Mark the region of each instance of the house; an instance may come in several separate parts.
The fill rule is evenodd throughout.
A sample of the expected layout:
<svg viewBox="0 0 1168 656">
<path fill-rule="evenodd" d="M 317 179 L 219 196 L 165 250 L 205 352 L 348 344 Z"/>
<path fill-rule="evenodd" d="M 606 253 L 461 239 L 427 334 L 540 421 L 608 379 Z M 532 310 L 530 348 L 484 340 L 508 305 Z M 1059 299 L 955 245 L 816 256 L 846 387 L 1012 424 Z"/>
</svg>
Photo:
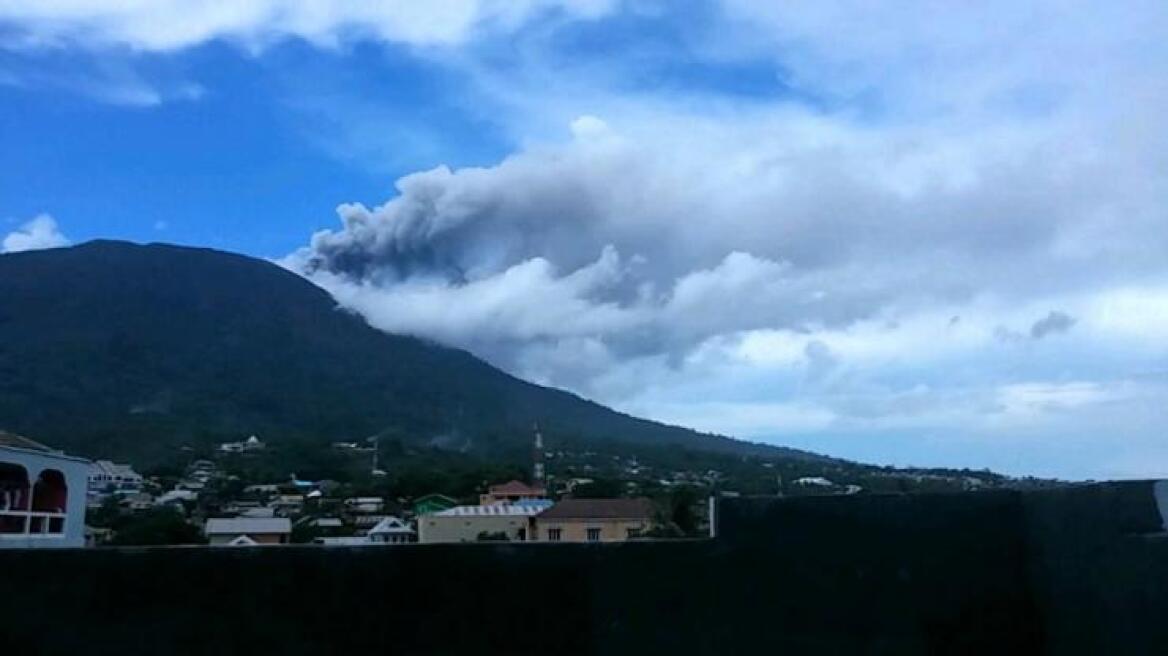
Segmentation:
<svg viewBox="0 0 1168 656">
<path fill-rule="evenodd" d="M 831 480 L 823 477 L 802 477 L 793 481 L 793 485 L 819 487 L 831 487 L 835 485 Z"/>
<path fill-rule="evenodd" d="M 161 495 L 155 499 L 155 506 L 161 506 L 171 504 L 178 504 L 185 501 L 190 502 L 195 502 L 198 498 L 198 494 L 196 491 L 176 488 Z"/>
<path fill-rule="evenodd" d="M 384 500 L 379 497 L 352 497 L 344 500 L 344 504 L 350 512 L 361 513 L 377 513 L 384 510 L 385 504 Z"/>
<path fill-rule="evenodd" d="M 85 545 L 85 519 L 87 480 L 91 465 L 90 461 L 70 456 L 27 438 L 0 431 L 0 548 L 28 548 L 81 547 Z"/>
<path fill-rule="evenodd" d="M 459 505 L 457 500 L 441 494 L 429 494 L 415 500 L 412 509 L 415 516 L 419 516 L 443 511 Z"/>
<path fill-rule="evenodd" d="M 320 536 L 313 538 L 313 544 L 325 546 L 342 546 L 351 547 L 378 546 L 373 543 L 365 536 Z"/>
<path fill-rule="evenodd" d="M 531 518 L 550 507 L 551 502 L 546 500 L 511 504 L 502 503 L 476 506 L 459 506 L 438 512 L 420 516 L 418 520 L 419 543 L 445 543 L 474 542 L 486 539 L 497 539 L 511 541 L 527 541 L 531 528 Z"/>
<path fill-rule="evenodd" d="M 304 502 L 304 495 L 291 495 L 283 494 L 278 496 L 269 503 L 270 507 L 274 508 L 277 513 L 282 515 L 299 514 L 303 508 Z"/>
<path fill-rule="evenodd" d="M 543 511 L 534 517 L 533 540 L 554 542 L 615 542 L 624 541 L 642 534 L 654 525 L 655 509 L 650 499 L 640 498 L 627 499 L 570 499 L 561 501 Z"/>
<path fill-rule="evenodd" d="M 371 529 L 389 516 L 382 514 L 364 514 L 360 515 L 356 515 L 351 518 L 354 527 L 359 531 Z"/>
<path fill-rule="evenodd" d="M 265 448 L 265 445 L 257 436 L 253 435 L 246 440 L 241 442 L 229 442 L 220 444 L 218 450 L 223 453 L 241 453 L 251 451 L 261 450 Z"/>
<path fill-rule="evenodd" d="M 333 531 L 338 531 L 344 527 L 344 523 L 341 518 L 335 517 L 304 517 L 296 522 L 296 526 L 305 526 L 320 530 Z"/>
<path fill-rule="evenodd" d="M 415 531 L 402 519 L 393 516 L 384 518 L 378 524 L 368 531 L 367 536 L 370 542 L 381 544 L 403 544 L 413 542 L 415 538 Z"/>
<path fill-rule="evenodd" d="M 155 505 L 155 501 L 153 495 L 145 492 L 137 492 L 135 493 L 129 493 L 120 495 L 119 502 L 122 507 L 128 508 L 132 511 L 141 511 L 149 509 Z"/>
<path fill-rule="evenodd" d="M 220 508 L 221 512 L 226 514 L 237 515 L 251 509 L 262 507 L 262 503 L 258 501 L 242 500 L 235 500 L 224 503 Z"/>
<path fill-rule="evenodd" d="M 90 548 L 105 545 L 112 541 L 114 533 L 111 528 L 101 527 L 93 527 L 86 525 L 84 528 L 84 546 Z"/>
<path fill-rule="evenodd" d="M 534 486 L 529 486 L 517 480 L 512 480 L 502 484 L 490 486 L 485 494 L 480 495 L 480 505 L 484 506 L 505 503 L 514 503 L 525 501 L 546 499 L 546 490 L 542 485 Z"/>
<path fill-rule="evenodd" d="M 207 520 L 204 531 L 211 546 L 248 546 L 284 544 L 288 543 L 291 531 L 291 521 L 286 518 L 212 518 Z"/>
<path fill-rule="evenodd" d="M 368 546 L 384 546 L 406 544 L 414 541 L 414 531 L 407 523 L 397 517 L 386 517 L 376 526 L 363 536 L 320 536 L 313 539 L 314 544 L 329 546 L 361 547 Z"/>
<path fill-rule="evenodd" d="M 136 493 L 140 491 L 143 483 L 143 477 L 133 470 L 129 464 L 120 464 L 107 460 L 99 460 L 92 463 L 87 479 L 87 490 L 92 495 L 99 496 L 109 492 L 122 493 Z"/>
<path fill-rule="evenodd" d="M 188 467 L 188 471 L 213 471 L 217 469 L 217 467 L 214 461 L 206 459 L 196 459 Z"/>
</svg>

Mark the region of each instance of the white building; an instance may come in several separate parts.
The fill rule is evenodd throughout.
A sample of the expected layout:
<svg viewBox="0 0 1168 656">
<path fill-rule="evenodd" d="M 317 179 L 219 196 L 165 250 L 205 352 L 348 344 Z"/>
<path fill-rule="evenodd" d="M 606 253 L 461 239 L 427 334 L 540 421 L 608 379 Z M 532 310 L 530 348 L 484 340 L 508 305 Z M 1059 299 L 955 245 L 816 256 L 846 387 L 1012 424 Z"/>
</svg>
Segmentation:
<svg viewBox="0 0 1168 656">
<path fill-rule="evenodd" d="M 415 531 L 402 519 L 390 516 L 383 519 L 376 525 L 368 531 L 367 536 L 370 542 L 377 544 L 405 544 L 415 541 Z"/>
<path fill-rule="evenodd" d="M 90 465 L 88 460 L 69 456 L 26 438 L 0 431 L 0 548 L 84 547 L 85 541 L 85 518 L 87 481 Z"/>
<path fill-rule="evenodd" d="M 262 450 L 266 446 L 257 436 L 253 435 L 246 440 L 241 442 L 233 442 L 221 443 L 218 448 L 220 452 L 227 453 L 240 453 L 250 451 Z"/>
<path fill-rule="evenodd" d="M 361 536 L 327 537 L 323 536 L 314 538 L 313 542 L 318 545 L 351 547 L 358 546 L 384 546 L 406 544 L 414 541 L 415 531 L 402 519 L 395 517 L 385 517 L 365 535 Z"/>
<path fill-rule="evenodd" d="M 383 499 L 379 497 L 352 497 L 344 500 L 344 504 L 351 512 L 364 513 L 379 513 L 384 509 L 385 503 Z"/>
<path fill-rule="evenodd" d="M 159 506 L 186 501 L 189 502 L 196 502 L 199 494 L 195 491 L 177 488 L 161 495 L 155 499 L 155 505 Z"/>
<path fill-rule="evenodd" d="M 88 476 L 88 489 L 90 494 L 99 496 L 111 491 L 117 493 L 135 493 L 140 491 L 143 483 L 143 477 L 133 470 L 129 464 L 120 464 L 107 460 L 98 460 L 92 464 Z"/>
</svg>

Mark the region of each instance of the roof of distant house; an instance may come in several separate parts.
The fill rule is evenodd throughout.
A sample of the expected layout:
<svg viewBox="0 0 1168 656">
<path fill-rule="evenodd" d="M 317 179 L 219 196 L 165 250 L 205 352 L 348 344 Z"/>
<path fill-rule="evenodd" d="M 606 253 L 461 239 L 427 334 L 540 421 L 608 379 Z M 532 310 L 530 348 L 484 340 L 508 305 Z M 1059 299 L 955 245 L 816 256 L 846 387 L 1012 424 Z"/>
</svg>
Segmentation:
<svg viewBox="0 0 1168 656">
<path fill-rule="evenodd" d="M 537 494 L 541 495 L 545 493 L 545 488 L 541 486 L 530 486 L 518 480 L 512 480 L 505 483 L 491 486 L 487 489 L 489 494 L 503 494 L 507 495 L 524 494 Z"/>
<path fill-rule="evenodd" d="M 370 535 L 377 534 L 413 534 L 414 530 L 405 522 L 398 518 L 390 516 L 384 518 L 368 532 Z"/>
<path fill-rule="evenodd" d="M 534 516 L 547 508 L 547 504 L 536 504 L 504 504 L 481 506 L 458 506 L 430 515 L 440 517 L 463 516 Z"/>
<path fill-rule="evenodd" d="M 206 535 L 220 534 L 258 534 L 291 533 L 291 521 L 287 518 L 244 518 L 212 518 L 207 520 L 205 530 Z"/>
<path fill-rule="evenodd" d="M 626 519 L 647 520 L 654 516 L 654 507 L 650 499 L 640 498 L 631 499 L 569 499 L 561 501 L 538 515 L 538 519 Z"/>
<path fill-rule="evenodd" d="M 3 431 L 0 431 L 0 446 L 6 446 L 28 450 L 54 452 L 52 448 L 19 435 L 14 434 Z"/>
<path fill-rule="evenodd" d="M 451 504 L 458 504 L 457 500 L 451 497 L 438 493 L 430 493 L 416 499 L 415 504 L 427 501 L 438 501 L 447 502 Z"/>
<path fill-rule="evenodd" d="M 102 474 L 113 476 L 140 478 L 142 477 L 134 471 L 131 465 L 127 464 L 121 464 L 106 460 L 98 460 L 93 462 L 92 469 Z"/>
<path fill-rule="evenodd" d="M 87 459 L 65 454 L 63 451 L 56 449 L 19 435 L 0 430 L 0 447 L 4 447 L 29 451 L 38 452 L 48 456 L 80 462 L 89 463 Z"/>
</svg>

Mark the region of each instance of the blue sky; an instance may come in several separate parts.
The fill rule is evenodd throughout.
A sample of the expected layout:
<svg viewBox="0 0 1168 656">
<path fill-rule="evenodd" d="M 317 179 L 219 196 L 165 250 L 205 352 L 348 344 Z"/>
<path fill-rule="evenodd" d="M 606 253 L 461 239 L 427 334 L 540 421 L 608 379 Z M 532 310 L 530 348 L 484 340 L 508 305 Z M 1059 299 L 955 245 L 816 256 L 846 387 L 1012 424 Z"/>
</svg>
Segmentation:
<svg viewBox="0 0 1168 656">
<path fill-rule="evenodd" d="M 627 411 L 685 425 L 881 463 L 963 466 L 1076 478 L 1168 476 L 1168 235 L 1168 37 L 1168 10 L 1159 2 L 911 3 L 603 0 L 304 3 L 270 0 L 234 3 L 123 0 L 0 2 L 0 251 L 58 246 L 100 237 L 209 246 L 270 258 L 308 277 L 377 327 L 461 346 L 522 377 L 567 388 Z"/>
</svg>

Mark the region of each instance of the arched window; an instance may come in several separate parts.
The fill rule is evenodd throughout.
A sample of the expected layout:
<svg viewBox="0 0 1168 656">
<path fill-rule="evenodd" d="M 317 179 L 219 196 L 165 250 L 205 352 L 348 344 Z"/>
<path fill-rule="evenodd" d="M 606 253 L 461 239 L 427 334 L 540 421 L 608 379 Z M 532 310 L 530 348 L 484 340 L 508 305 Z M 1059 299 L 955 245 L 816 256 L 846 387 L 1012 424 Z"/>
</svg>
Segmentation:
<svg viewBox="0 0 1168 656">
<path fill-rule="evenodd" d="M 33 513 L 31 533 L 62 533 L 64 529 L 64 517 L 67 507 L 67 500 L 68 492 L 64 475 L 60 471 L 53 469 L 47 469 L 42 471 L 33 487 L 32 506 Z M 36 515 L 42 512 L 46 515 Z"/>
<path fill-rule="evenodd" d="M 27 472 L 24 467 L 13 463 L 0 462 L 0 534 L 13 533 L 25 533 L 30 499 L 30 486 Z"/>
</svg>

